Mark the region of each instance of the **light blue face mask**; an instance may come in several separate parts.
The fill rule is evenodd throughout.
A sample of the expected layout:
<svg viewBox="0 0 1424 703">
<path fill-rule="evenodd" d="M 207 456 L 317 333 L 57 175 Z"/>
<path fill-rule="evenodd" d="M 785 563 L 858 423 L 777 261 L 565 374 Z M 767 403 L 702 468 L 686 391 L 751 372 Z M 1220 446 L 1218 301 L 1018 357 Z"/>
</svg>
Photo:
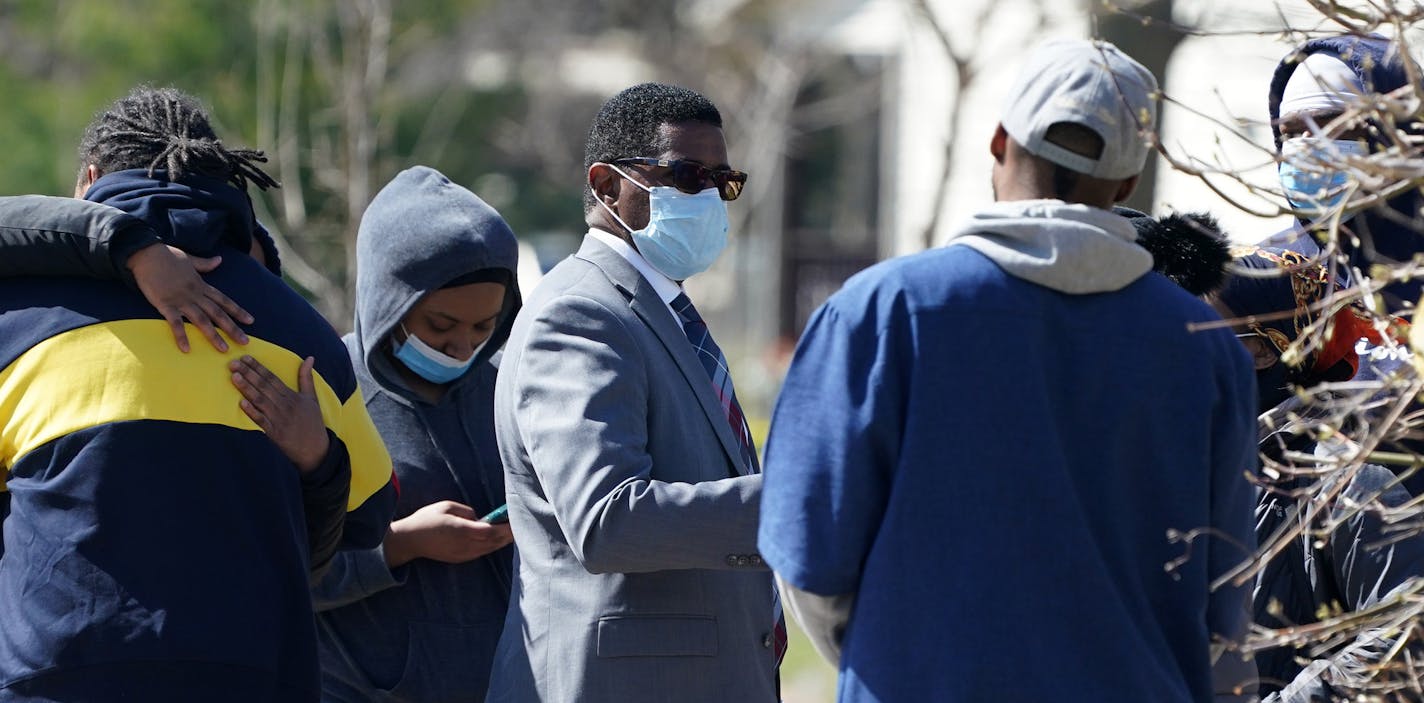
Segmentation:
<svg viewBox="0 0 1424 703">
<path fill-rule="evenodd" d="M 1367 156 L 1367 148 L 1363 143 L 1353 140 L 1333 140 L 1314 137 L 1296 137 L 1284 141 L 1282 145 L 1282 161 L 1278 167 L 1280 182 L 1290 204 L 1297 209 L 1328 211 L 1341 203 L 1346 195 L 1346 187 L 1350 180 L 1349 173 L 1340 166 L 1341 156 Z"/>
<path fill-rule="evenodd" d="M 729 224 L 726 206 L 715 186 L 694 194 L 684 193 L 672 187 L 657 186 L 650 188 L 629 177 L 620 170 L 609 166 L 630 182 L 649 193 L 649 222 L 643 229 L 633 230 L 599 198 L 594 198 L 611 216 L 631 234 L 635 247 L 648 263 L 672 280 L 682 281 L 704 271 L 712 265 L 726 247 Z"/>
<path fill-rule="evenodd" d="M 475 348 L 468 359 L 461 361 L 445 354 L 431 347 L 400 325 L 406 336 L 406 341 L 394 344 L 394 356 L 420 377 L 433 383 L 442 384 L 449 383 L 461 377 L 473 364 L 479 353 L 488 341 L 487 339 Z"/>
</svg>

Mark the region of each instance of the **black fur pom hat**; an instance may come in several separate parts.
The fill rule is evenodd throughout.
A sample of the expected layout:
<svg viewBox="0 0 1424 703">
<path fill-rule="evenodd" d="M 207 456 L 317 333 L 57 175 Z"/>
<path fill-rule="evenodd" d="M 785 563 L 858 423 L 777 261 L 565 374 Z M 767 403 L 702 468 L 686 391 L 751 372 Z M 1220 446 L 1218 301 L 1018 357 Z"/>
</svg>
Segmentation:
<svg viewBox="0 0 1424 703">
<path fill-rule="evenodd" d="M 1226 267 L 1231 258 L 1227 235 L 1221 229 L 1215 218 L 1206 213 L 1193 213 L 1171 214 L 1156 218 L 1129 208 L 1117 207 L 1114 212 L 1130 220 L 1138 234 L 1138 244 L 1150 252 L 1154 259 L 1154 270 L 1168 277 L 1190 293 L 1199 297 L 1219 290 L 1226 278 Z"/>
</svg>

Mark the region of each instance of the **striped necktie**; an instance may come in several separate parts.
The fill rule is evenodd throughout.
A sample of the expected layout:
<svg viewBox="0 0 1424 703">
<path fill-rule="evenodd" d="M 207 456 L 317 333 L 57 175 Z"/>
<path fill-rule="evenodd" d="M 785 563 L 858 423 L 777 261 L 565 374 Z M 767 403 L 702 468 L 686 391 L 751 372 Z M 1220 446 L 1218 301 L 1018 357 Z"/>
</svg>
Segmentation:
<svg viewBox="0 0 1424 703">
<path fill-rule="evenodd" d="M 680 293 L 669 304 L 682 320 L 683 329 L 710 379 L 720 404 L 738 442 L 744 463 L 750 473 L 756 473 L 760 470 L 749 428 L 741 408 L 736 399 L 731 377 L 725 357 L 711 336 L 709 328 L 686 294 Z M 787 632 L 778 591 L 773 582 L 772 589 L 772 610 L 774 626 L 770 642 L 777 666 L 781 663 L 788 645 Z"/>
<path fill-rule="evenodd" d="M 678 314 L 682 321 L 682 327 L 710 379 L 724 414 L 738 442 L 743 463 L 748 473 L 759 473 L 759 466 L 749 428 L 741 408 L 735 396 L 732 380 L 725 357 L 713 339 L 706 324 L 686 294 L 681 293 L 671 301 L 671 306 Z"/>
</svg>

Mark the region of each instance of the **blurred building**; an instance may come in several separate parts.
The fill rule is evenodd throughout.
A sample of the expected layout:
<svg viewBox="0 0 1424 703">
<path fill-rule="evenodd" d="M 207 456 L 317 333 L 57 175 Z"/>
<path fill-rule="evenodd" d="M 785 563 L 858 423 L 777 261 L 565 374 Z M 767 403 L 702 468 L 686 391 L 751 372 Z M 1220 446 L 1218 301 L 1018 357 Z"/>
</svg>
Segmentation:
<svg viewBox="0 0 1424 703">
<path fill-rule="evenodd" d="M 1273 182 L 1264 98 L 1272 66 L 1290 47 L 1275 37 L 1282 20 L 1308 22 L 1311 13 L 1304 0 L 1285 0 L 1282 7 L 1245 8 L 1228 0 L 1122 0 L 1118 3 L 1218 36 L 1188 36 L 1159 26 L 1149 30 L 1104 11 L 1101 3 L 1082 0 L 691 0 L 677 7 L 692 28 L 723 37 L 728 53 L 754 43 L 764 63 L 751 92 L 728 94 L 713 65 L 683 67 L 682 76 L 647 58 L 645 37 L 604 30 L 579 47 L 566 46 L 544 58 L 548 70 L 517 72 L 535 90 L 572 92 L 589 110 L 618 89 L 642 80 L 679 80 L 708 91 L 724 112 L 733 165 L 752 174 L 746 195 L 730 207 L 735 230 L 729 250 L 712 270 L 689 281 L 689 288 L 735 367 L 739 393 L 754 415 L 770 407 L 791 348 L 813 311 L 856 272 L 883 259 L 938 246 L 953 223 L 992 199 L 988 142 L 1025 51 L 1048 38 L 1104 35 L 1157 70 L 1167 92 L 1189 107 L 1169 103 L 1162 111 L 1161 140 L 1174 155 L 1242 173 L 1259 184 Z M 1134 206 L 1156 210 L 1209 210 L 1237 240 L 1256 240 L 1284 227 L 1285 220 L 1255 217 L 1234 208 L 1194 176 L 1176 173 L 1164 161 Z M 517 74 L 499 55 L 483 48 L 468 57 L 464 78 L 473 85 L 502 84 Z M 580 221 L 531 234 L 546 266 L 578 246 Z M 562 103 L 556 115 L 569 133 L 556 150 L 575 160 L 587 115 Z M 1217 177 L 1217 187 L 1249 201 L 1246 187 Z M 788 100 L 789 110 L 766 110 L 775 100 Z"/>
<path fill-rule="evenodd" d="M 713 271 L 688 283 L 694 295 L 714 301 L 709 316 L 736 368 L 740 395 L 750 399 L 747 405 L 769 407 L 792 346 L 814 310 L 856 272 L 883 259 L 918 251 L 939 243 L 929 229 L 942 230 L 956 217 L 990 200 L 988 143 L 1007 82 L 1025 45 L 1051 34 L 1084 36 L 1088 27 L 1086 12 L 1077 4 L 1006 0 L 976 9 L 979 0 L 929 2 L 955 47 L 972 62 L 973 77 L 961 88 L 956 82 L 960 74 L 923 10 L 904 0 L 862 0 L 804 5 L 786 20 L 811 56 L 799 85 L 776 169 L 752 177 L 774 179 L 724 261 Z M 931 212 L 943 200 L 938 225 L 931 225 Z"/>
<path fill-rule="evenodd" d="M 739 368 L 737 378 L 764 381 L 743 394 L 769 403 L 788 352 L 812 312 L 852 274 L 877 261 L 939 245 L 948 227 L 991 199 L 989 141 L 1024 52 L 1048 38 L 1105 35 L 1155 68 L 1167 94 L 1179 100 L 1162 107 L 1161 141 L 1175 158 L 1238 174 L 1254 184 L 1275 185 L 1265 98 L 1273 66 L 1291 47 L 1278 37 L 1282 22 L 1307 27 L 1315 13 L 1301 0 L 1254 9 L 1224 0 L 1158 0 L 1144 11 L 1169 12 L 1173 21 L 1202 32 L 1188 35 L 1157 24 L 1155 35 L 1125 17 L 1093 19 L 1099 3 L 1034 0 L 928 0 L 942 35 L 913 0 L 849 0 L 800 7 L 803 14 L 787 17 L 817 58 L 801 82 L 780 156 L 781 167 L 757 176 L 776 180 L 719 268 L 689 285 L 716 303 L 710 316 Z M 1255 241 L 1287 227 L 1289 218 L 1252 215 L 1226 201 L 1198 177 L 1182 173 L 1160 158 L 1134 206 L 1159 212 L 1204 210 L 1214 213 L 1234 240 Z M 1210 177 L 1215 187 L 1250 207 L 1268 211 L 1276 205 L 1225 174 Z"/>
</svg>

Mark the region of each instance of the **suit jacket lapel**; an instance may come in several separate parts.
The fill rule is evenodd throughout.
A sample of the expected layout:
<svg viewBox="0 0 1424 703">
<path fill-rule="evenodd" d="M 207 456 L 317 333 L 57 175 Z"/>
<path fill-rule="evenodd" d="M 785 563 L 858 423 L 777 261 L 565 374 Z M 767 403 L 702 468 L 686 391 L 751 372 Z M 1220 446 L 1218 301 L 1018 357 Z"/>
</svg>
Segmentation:
<svg viewBox="0 0 1424 703">
<path fill-rule="evenodd" d="M 653 332 L 673 358 L 737 473 L 745 475 L 750 469 L 741 465 L 741 452 L 726 415 L 717 399 L 706 371 L 698 359 L 684 331 L 653 288 L 635 268 L 619 254 L 592 237 L 586 237 L 576 256 L 597 266 L 629 299 L 630 308 Z"/>
</svg>

